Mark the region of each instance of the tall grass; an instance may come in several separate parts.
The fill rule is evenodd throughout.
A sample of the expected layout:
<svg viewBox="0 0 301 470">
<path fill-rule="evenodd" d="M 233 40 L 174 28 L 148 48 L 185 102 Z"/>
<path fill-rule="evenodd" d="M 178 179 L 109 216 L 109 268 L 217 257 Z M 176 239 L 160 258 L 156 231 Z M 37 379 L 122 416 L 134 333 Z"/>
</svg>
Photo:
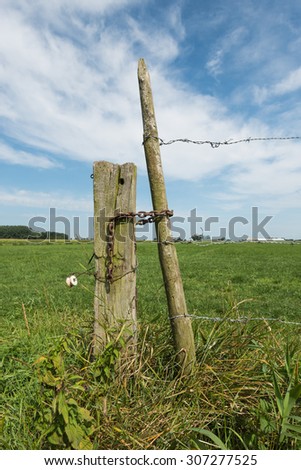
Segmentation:
<svg viewBox="0 0 301 470">
<path fill-rule="evenodd" d="M 138 357 L 121 365 L 120 358 L 125 345 L 119 331 L 98 360 L 91 360 L 91 339 L 93 316 L 93 277 L 82 277 L 79 289 L 68 290 L 64 284 L 66 275 L 74 271 L 90 257 L 86 246 L 45 246 L 42 251 L 37 247 L 10 247 L 3 258 L 6 274 L 1 280 L 2 291 L 8 294 L 2 298 L 4 319 L 7 326 L 2 345 L 3 378 L 0 428 L 1 449 L 95 448 L 105 449 L 301 449 L 300 376 L 300 327 L 261 321 L 229 322 L 241 316 L 258 316 L 258 312 L 252 312 L 253 302 L 242 302 L 249 297 L 249 286 L 233 280 L 234 276 L 246 276 L 242 261 L 229 276 L 227 269 L 229 261 L 222 251 L 215 259 L 214 252 L 199 252 L 196 247 L 184 246 L 178 250 L 191 313 L 223 317 L 221 322 L 195 320 L 193 324 L 197 347 L 197 363 L 192 376 L 182 377 L 177 369 L 166 312 L 164 293 L 155 251 L 156 247 L 146 244 L 139 246 L 138 301 Z M 210 286 L 220 300 L 219 305 L 205 303 L 205 292 Z M 270 290 L 275 309 L 267 313 L 280 316 L 281 306 Z M 288 287 L 287 275 L 271 270 L 270 279 L 284 275 L 283 284 Z M 279 260 L 291 264 L 290 276 L 297 280 L 293 260 Z M 201 265 L 205 277 L 197 281 L 196 267 Z M 262 268 L 257 277 L 268 278 L 268 272 Z M 292 311 L 297 312 L 297 299 L 292 296 Z M 19 279 L 19 289 L 13 290 L 11 283 Z M 231 246 L 228 256 L 240 256 Z M 252 252 L 244 263 L 251 265 Z M 26 313 L 26 324 L 22 304 Z"/>
<path fill-rule="evenodd" d="M 217 449 L 219 440 L 228 449 L 301 449 L 301 431 L 299 397 L 301 392 L 298 351 L 300 347 L 297 341 L 288 341 L 286 331 L 273 329 L 267 324 L 235 324 L 226 322 L 209 328 L 202 327 L 202 341 L 197 350 L 198 364 L 190 377 L 179 376 L 170 342 L 162 328 L 155 324 L 139 324 L 139 353 L 136 361 L 119 368 L 119 357 L 123 347 L 121 340 L 113 341 L 102 355 L 95 361 L 90 360 L 89 330 L 72 331 L 60 337 L 34 361 L 20 359 L 20 350 L 5 358 L 5 387 L 2 393 L 7 405 L 3 408 L 3 448 L 16 449 L 60 448 L 131 449 Z"/>
</svg>

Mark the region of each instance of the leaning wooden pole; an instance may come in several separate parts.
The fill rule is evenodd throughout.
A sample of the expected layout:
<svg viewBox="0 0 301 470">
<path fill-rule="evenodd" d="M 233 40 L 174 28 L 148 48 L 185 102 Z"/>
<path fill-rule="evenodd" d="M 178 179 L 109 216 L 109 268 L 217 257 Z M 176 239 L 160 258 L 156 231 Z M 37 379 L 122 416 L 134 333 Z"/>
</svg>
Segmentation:
<svg viewBox="0 0 301 470">
<path fill-rule="evenodd" d="M 194 337 L 190 318 L 188 315 L 183 287 L 175 245 L 171 241 L 171 233 L 168 215 L 160 218 L 156 221 L 156 229 L 160 262 L 165 286 L 169 313 L 175 348 L 179 363 L 184 373 L 189 373 L 192 369 L 195 362 L 195 350 Z M 144 60 L 140 58 L 138 66 L 138 75 L 144 134 L 143 141 L 152 198 L 153 205 L 153 209 L 157 211 L 163 211 L 168 209 L 168 205 L 160 151 L 159 141 L 149 74 Z"/>
</svg>

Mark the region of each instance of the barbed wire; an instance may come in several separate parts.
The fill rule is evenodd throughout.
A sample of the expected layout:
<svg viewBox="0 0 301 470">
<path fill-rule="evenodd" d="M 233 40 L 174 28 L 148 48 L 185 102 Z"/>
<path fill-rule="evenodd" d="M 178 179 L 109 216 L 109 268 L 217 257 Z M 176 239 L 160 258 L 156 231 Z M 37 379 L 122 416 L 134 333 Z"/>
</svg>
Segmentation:
<svg viewBox="0 0 301 470">
<path fill-rule="evenodd" d="M 253 321 L 257 321 L 270 322 L 290 325 L 301 326 L 301 322 L 288 321 L 276 318 L 266 317 L 246 317 L 230 318 L 214 317 L 194 315 L 188 315 L 181 314 L 171 317 L 171 320 L 174 320 L 178 318 L 190 318 L 196 320 L 209 321 L 214 322 L 218 322 L 241 323 L 247 323 Z"/>
<path fill-rule="evenodd" d="M 199 140 L 194 140 L 186 138 L 181 138 L 173 139 L 166 141 L 159 137 L 151 135 L 148 135 L 144 137 L 142 144 L 143 146 L 148 139 L 155 139 L 159 141 L 159 146 L 165 146 L 180 142 L 183 143 L 190 143 L 198 145 L 203 145 L 207 144 L 211 146 L 211 147 L 215 149 L 221 146 L 226 145 L 234 145 L 242 143 L 248 143 L 256 141 L 278 141 L 297 140 L 301 140 L 301 136 L 276 137 L 250 137 L 236 140 L 230 139 L 223 141 Z M 95 178 L 93 172 L 90 176 L 91 179 Z"/>
<path fill-rule="evenodd" d="M 180 142 L 185 143 L 190 143 L 199 145 L 203 145 L 208 144 L 213 148 L 217 148 L 224 145 L 234 145 L 242 143 L 248 143 L 256 141 L 279 141 L 296 140 L 300 140 L 301 136 L 276 137 L 250 137 L 236 140 L 230 139 L 223 141 L 199 140 L 194 140 L 186 138 L 179 138 L 166 141 L 159 137 L 150 135 L 144 138 L 144 142 L 150 138 L 159 140 L 159 146 L 169 145 Z"/>
<path fill-rule="evenodd" d="M 194 244 L 194 245 L 202 248 L 211 246 L 210 247 L 214 246 L 239 244 L 241 245 L 246 243 L 251 244 L 249 243 L 256 244 L 260 244 L 273 245 L 271 244 L 280 245 L 300 245 L 301 241 L 299 240 L 292 240 L 276 241 L 272 241 L 268 239 L 266 240 L 255 240 L 251 241 L 247 240 L 235 241 L 234 240 L 216 241 L 201 242 L 195 241 L 177 241 L 172 243 L 183 244 Z"/>
</svg>

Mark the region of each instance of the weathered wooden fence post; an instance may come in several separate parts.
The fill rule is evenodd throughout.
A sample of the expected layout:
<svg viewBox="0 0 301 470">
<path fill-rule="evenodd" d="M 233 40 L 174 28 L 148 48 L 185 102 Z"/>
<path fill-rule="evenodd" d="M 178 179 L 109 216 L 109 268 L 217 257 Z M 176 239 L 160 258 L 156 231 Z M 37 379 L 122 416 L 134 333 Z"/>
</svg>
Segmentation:
<svg viewBox="0 0 301 470">
<path fill-rule="evenodd" d="M 136 328 L 136 262 L 135 239 L 135 217 L 115 217 L 119 213 L 136 212 L 136 166 L 130 162 L 120 165 L 104 161 L 94 162 L 93 172 L 94 190 L 94 253 L 96 265 L 96 274 L 94 306 L 95 313 L 94 336 L 94 354 L 99 353 L 112 336 L 113 330 L 120 332 L 122 327 L 132 353 L 135 346 Z"/>
<path fill-rule="evenodd" d="M 180 273 L 176 249 L 173 243 L 170 243 L 171 235 L 168 215 L 156 220 L 156 229 L 157 235 L 159 256 L 165 287 L 168 305 L 169 314 L 176 352 L 178 356 L 179 363 L 185 373 L 189 373 L 192 369 L 195 362 L 195 348 L 193 332 L 190 317 L 188 316 L 182 281 Z M 144 134 L 143 142 L 150 184 L 153 206 L 154 210 L 162 211 L 168 208 L 164 178 L 161 159 L 159 141 L 149 74 L 144 60 L 140 58 L 138 66 L 138 75 L 142 113 Z"/>
</svg>

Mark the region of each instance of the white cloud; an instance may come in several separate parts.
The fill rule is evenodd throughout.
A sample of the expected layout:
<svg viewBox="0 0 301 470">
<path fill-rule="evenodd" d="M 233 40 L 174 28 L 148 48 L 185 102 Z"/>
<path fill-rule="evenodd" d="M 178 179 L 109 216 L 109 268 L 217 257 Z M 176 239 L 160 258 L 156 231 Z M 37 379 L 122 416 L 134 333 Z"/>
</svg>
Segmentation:
<svg viewBox="0 0 301 470">
<path fill-rule="evenodd" d="M 217 192 L 216 197 L 224 203 L 237 204 L 242 207 L 246 201 L 251 200 L 253 205 L 264 207 L 270 211 L 277 212 L 281 209 L 293 207 L 296 208 L 301 208 L 301 200 L 300 196 L 301 188 L 301 167 L 299 146 L 292 144 L 287 145 L 282 142 L 279 146 L 275 143 L 260 151 L 255 153 L 251 159 L 244 150 L 240 153 L 241 161 L 241 165 L 236 165 L 227 176 L 226 192 Z"/>
<path fill-rule="evenodd" d="M 276 95 L 280 95 L 293 92 L 301 88 L 301 67 L 298 68 L 290 72 L 287 77 L 282 80 L 278 83 L 272 88 L 272 94 Z"/>
<path fill-rule="evenodd" d="M 10 164 L 27 166 L 35 168 L 48 169 L 56 167 L 61 167 L 62 165 L 51 159 L 45 156 L 38 155 L 34 155 L 31 153 L 19 150 L 16 150 L 9 146 L 0 142 L 0 160 Z"/>
<path fill-rule="evenodd" d="M 218 45 L 211 58 L 207 62 L 206 67 L 209 73 L 215 77 L 223 73 L 222 69 L 224 58 L 233 50 L 239 50 L 242 41 L 245 37 L 246 33 L 246 29 L 242 25 L 231 30 L 227 35 L 223 36 L 222 40 L 218 41 Z"/>
<path fill-rule="evenodd" d="M 155 32 L 157 41 L 148 41 L 149 32 L 144 31 L 137 22 L 126 17 L 122 28 L 107 28 L 100 23 L 98 30 L 95 25 L 86 28 L 80 20 L 75 28 L 81 28 L 81 40 L 85 46 L 72 40 L 67 36 L 58 35 L 50 28 L 40 28 L 38 24 L 19 10 L 11 9 L 0 15 L 0 61 L 1 73 L 0 77 L 2 112 L 2 129 L 7 135 L 23 145 L 36 147 L 36 152 L 50 152 L 60 158 L 66 158 L 89 161 L 101 158 L 113 159 L 118 162 L 130 159 L 137 163 L 144 164 L 141 148 L 142 131 L 137 79 L 136 75 L 137 59 L 132 51 L 137 41 L 156 61 L 169 60 L 178 54 L 177 43 L 173 37 L 159 28 Z M 64 2 L 57 2 L 52 8 L 56 6 L 64 7 Z M 25 161 L 23 153 L 19 158 L 19 162 Z M 32 6 L 32 2 L 26 2 L 27 7 Z M 70 16 L 69 23 L 76 17 Z"/>
<path fill-rule="evenodd" d="M 78 197 L 77 193 L 71 194 L 60 192 L 51 193 L 47 192 L 25 190 L 21 189 L 12 189 L 0 188 L 0 204 L 4 206 L 10 205 L 17 206 L 37 208 L 54 208 L 59 210 L 92 212 L 92 203 L 91 198 Z"/>
<path fill-rule="evenodd" d="M 136 84 L 135 68 L 126 43 L 122 38 L 104 31 L 101 41 L 95 43 L 93 53 L 87 57 L 86 51 L 78 47 L 67 39 L 57 36 L 49 31 L 42 31 L 29 24 L 19 14 L 12 13 L 0 17 L 0 63 L 2 63 L 1 84 L 4 107 L 2 116 L 7 119 L 3 122 L 4 131 L 10 136 L 28 145 L 35 145 L 39 149 L 46 150 L 72 158 L 86 160 L 97 159 L 102 154 L 119 159 L 122 139 L 127 135 L 128 149 L 132 150 L 135 130 L 137 136 L 137 124 L 133 120 L 133 96 L 132 89 Z M 137 99 L 136 110 L 140 106 Z"/>
<path fill-rule="evenodd" d="M 131 39 L 134 43 L 137 42 L 141 44 L 145 50 L 146 54 L 159 61 L 167 62 L 171 62 L 178 56 L 179 52 L 178 41 L 178 37 L 176 40 L 167 30 L 167 32 L 161 29 L 157 29 L 155 33 L 155 40 L 149 40 L 154 34 L 152 23 L 149 27 L 142 26 L 139 25 L 138 21 L 137 21 L 129 17 L 128 22 L 131 29 Z"/>
<path fill-rule="evenodd" d="M 144 53 L 150 69 L 160 138 L 167 140 L 177 138 L 215 140 L 235 139 L 276 134 L 259 120 L 245 120 L 229 111 L 220 100 L 194 91 L 176 79 L 170 62 L 181 54 L 181 42 L 189 30 L 184 28 L 179 9 L 169 10 L 166 29 L 155 24 L 140 23 L 127 12 L 107 24 L 102 13 L 111 13 L 111 7 L 116 9 L 138 3 L 134 1 L 61 0 L 43 1 L 16 0 L 2 2 L 0 9 L 0 104 L 2 134 L 20 143 L 22 148 L 34 147 L 34 154 L 9 147 L 9 139 L 0 148 L 0 159 L 13 164 L 21 164 L 49 169 L 68 159 L 86 161 L 105 159 L 117 162 L 132 161 L 145 170 L 142 142 L 142 128 L 136 71 L 138 57 Z M 161 148 L 165 175 L 173 179 L 193 181 L 214 177 L 227 187 L 228 204 L 236 205 L 247 198 L 260 196 L 263 201 L 291 196 L 299 191 L 299 156 L 297 147 L 290 143 L 282 144 L 251 143 L 212 149 L 208 146 L 181 144 Z M 14 190 L 0 193 L 1 201 L 11 204 L 34 207 L 49 206 L 75 208 L 87 208 L 90 203 L 84 198 L 78 202 L 70 196 Z M 246 38 L 246 27 L 235 25 L 221 41 L 214 45 L 212 55 L 207 63 L 208 72 L 216 76 L 222 72 L 228 54 L 237 58 Z M 301 69 L 296 69 L 272 87 L 274 95 L 296 90 L 301 86 Z M 258 99 L 265 100 L 271 93 L 271 88 L 257 87 Z M 89 22 L 77 13 L 83 9 L 89 17 Z M 290 156 L 290 167 L 285 166 L 286 155 Z M 260 48 L 254 48 L 253 54 L 261 55 Z M 242 48 L 246 57 L 249 50 Z M 46 157 L 47 151 L 55 157 Z"/>
<path fill-rule="evenodd" d="M 182 40 L 185 38 L 186 34 L 186 29 L 182 19 L 182 4 L 178 3 L 173 3 L 171 7 L 169 9 L 167 17 L 170 25 L 173 29 L 175 35 Z"/>
<path fill-rule="evenodd" d="M 278 82 L 267 87 L 262 87 L 254 86 L 254 94 L 256 102 L 260 104 L 269 99 L 287 94 L 292 93 L 301 89 L 301 67 L 299 67 L 291 71 L 283 78 Z"/>
<path fill-rule="evenodd" d="M 211 75 L 216 76 L 222 73 L 222 64 L 224 53 L 223 49 L 218 49 L 214 54 L 212 58 L 207 62 L 206 67 Z"/>
<path fill-rule="evenodd" d="M 49 1 L 41 0 L 14 0 L 14 4 L 9 0 L 2 0 L 2 7 L 6 6 L 8 8 L 20 9 L 24 11 L 28 14 L 30 13 L 36 15 L 37 11 L 49 17 L 50 14 L 60 14 L 65 12 L 68 13 L 76 11 L 104 14 L 106 11 L 110 11 L 137 3 L 138 0 L 53 0 Z"/>
</svg>

